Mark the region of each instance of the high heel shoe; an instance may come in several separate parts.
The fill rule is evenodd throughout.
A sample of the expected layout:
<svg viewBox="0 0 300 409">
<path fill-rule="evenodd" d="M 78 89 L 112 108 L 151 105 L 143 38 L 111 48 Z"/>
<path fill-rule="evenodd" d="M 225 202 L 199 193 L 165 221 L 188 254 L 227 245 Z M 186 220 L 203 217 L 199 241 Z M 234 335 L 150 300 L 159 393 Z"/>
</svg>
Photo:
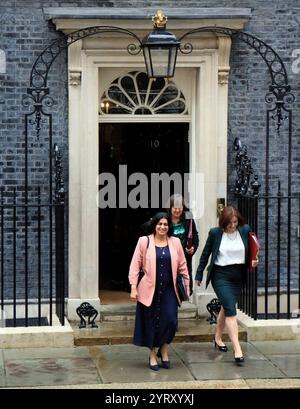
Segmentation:
<svg viewBox="0 0 300 409">
<path fill-rule="evenodd" d="M 160 349 L 159 349 L 157 353 L 157 357 L 160 358 L 161 358 L 161 363 L 163 368 L 168 369 L 170 369 L 170 361 L 168 360 L 164 361 L 162 358 L 162 355 Z"/>
<path fill-rule="evenodd" d="M 228 349 L 226 345 L 222 346 L 217 344 L 216 339 L 215 341 L 215 336 L 213 339 L 213 344 L 216 349 L 217 347 L 219 351 L 226 352 L 228 351 Z"/>
<path fill-rule="evenodd" d="M 242 356 L 240 357 L 234 357 L 235 362 L 238 364 L 244 363 L 244 357 Z"/>
<path fill-rule="evenodd" d="M 151 366 L 150 360 L 150 356 L 149 358 L 149 364 L 148 364 L 150 369 L 156 371 L 158 371 L 160 368 L 158 364 L 152 365 Z"/>
</svg>

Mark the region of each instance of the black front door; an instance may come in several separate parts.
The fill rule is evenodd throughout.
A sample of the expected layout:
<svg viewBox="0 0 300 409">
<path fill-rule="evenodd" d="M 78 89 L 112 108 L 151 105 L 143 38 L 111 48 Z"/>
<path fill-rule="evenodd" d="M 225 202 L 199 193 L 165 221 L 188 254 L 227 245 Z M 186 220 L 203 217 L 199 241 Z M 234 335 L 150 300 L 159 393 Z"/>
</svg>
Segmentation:
<svg viewBox="0 0 300 409">
<path fill-rule="evenodd" d="M 99 132 L 99 174 L 106 172 L 115 176 L 116 184 L 116 193 L 115 198 L 116 208 L 99 208 L 99 277 L 100 289 L 125 291 L 129 291 L 128 274 L 130 261 L 139 236 L 144 235 L 140 226 L 159 210 L 164 209 L 161 202 L 157 208 L 151 208 L 151 173 L 161 173 L 165 172 L 170 175 L 176 172 L 181 174 L 188 173 L 189 167 L 188 124 L 184 123 L 125 123 L 123 124 L 101 124 Z M 124 193 L 124 180 L 120 180 L 120 165 L 124 176 L 125 164 L 128 177 L 136 172 L 144 173 L 148 181 L 148 208 L 131 208 L 128 204 L 127 208 L 120 208 L 120 199 L 124 207 L 124 196 L 120 197 L 120 182 Z M 128 195 L 135 186 L 127 186 Z M 171 184 L 171 194 L 175 193 L 173 188 Z"/>
</svg>

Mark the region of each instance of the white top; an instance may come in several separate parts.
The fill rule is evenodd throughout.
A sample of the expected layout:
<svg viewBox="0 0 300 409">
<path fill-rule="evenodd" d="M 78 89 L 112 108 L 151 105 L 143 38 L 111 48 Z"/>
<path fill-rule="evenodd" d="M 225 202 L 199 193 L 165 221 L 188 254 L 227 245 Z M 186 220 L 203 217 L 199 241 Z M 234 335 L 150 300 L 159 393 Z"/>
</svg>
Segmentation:
<svg viewBox="0 0 300 409">
<path fill-rule="evenodd" d="M 234 264 L 245 264 L 245 248 L 242 239 L 238 230 L 233 233 L 229 233 L 223 232 L 222 238 L 219 250 L 219 252 L 215 261 L 215 265 L 224 266 Z"/>
</svg>

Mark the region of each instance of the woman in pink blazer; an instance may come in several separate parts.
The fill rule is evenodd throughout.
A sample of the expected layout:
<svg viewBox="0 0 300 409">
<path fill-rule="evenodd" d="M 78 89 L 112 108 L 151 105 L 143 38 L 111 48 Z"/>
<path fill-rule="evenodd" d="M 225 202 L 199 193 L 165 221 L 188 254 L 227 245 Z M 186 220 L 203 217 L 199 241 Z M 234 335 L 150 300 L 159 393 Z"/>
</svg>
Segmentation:
<svg viewBox="0 0 300 409">
<path fill-rule="evenodd" d="M 131 298 L 137 300 L 135 326 L 133 343 L 138 346 L 144 346 L 150 348 L 149 368 L 156 371 L 160 368 L 157 362 L 157 358 L 161 358 L 162 367 L 167 369 L 171 368 L 168 356 L 168 346 L 174 338 L 177 327 L 177 315 L 180 302 L 176 286 L 176 280 L 177 274 L 182 274 L 187 289 L 189 289 L 189 276 L 185 257 L 180 240 L 172 236 L 172 223 L 167 213 L 161 212 L 152 217 L 150 228 L 150 235 L 139 238 L 130 266 L 129 279 L 131 286 Z M 138 285 L 139 272 L 142 268 L 144 275 Z M 155 348 L 159 348 L 156 354 Z"/>
</svg>

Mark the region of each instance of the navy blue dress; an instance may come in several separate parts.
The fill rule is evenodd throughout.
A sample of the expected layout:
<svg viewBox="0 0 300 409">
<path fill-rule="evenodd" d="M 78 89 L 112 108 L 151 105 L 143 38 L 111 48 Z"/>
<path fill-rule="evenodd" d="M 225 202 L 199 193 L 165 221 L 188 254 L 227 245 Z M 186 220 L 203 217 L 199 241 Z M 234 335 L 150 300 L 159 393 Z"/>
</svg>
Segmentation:
<svg viewBox="0 0 300 409">
<path fill-rule="evenodd" d="M 134 345 L 147 347 L 151 349 L 155 347 L 160 347 L 166 343 L 171 343 L 175 335 L 177 328 L 178 303 L 173 284 L 170 252 L 168 246 L 164 247 L 156 247 L 156 286 L 152 304 L 148 307 L 137 301 L 134 336 L 133 341 Z"/>
</svg>

